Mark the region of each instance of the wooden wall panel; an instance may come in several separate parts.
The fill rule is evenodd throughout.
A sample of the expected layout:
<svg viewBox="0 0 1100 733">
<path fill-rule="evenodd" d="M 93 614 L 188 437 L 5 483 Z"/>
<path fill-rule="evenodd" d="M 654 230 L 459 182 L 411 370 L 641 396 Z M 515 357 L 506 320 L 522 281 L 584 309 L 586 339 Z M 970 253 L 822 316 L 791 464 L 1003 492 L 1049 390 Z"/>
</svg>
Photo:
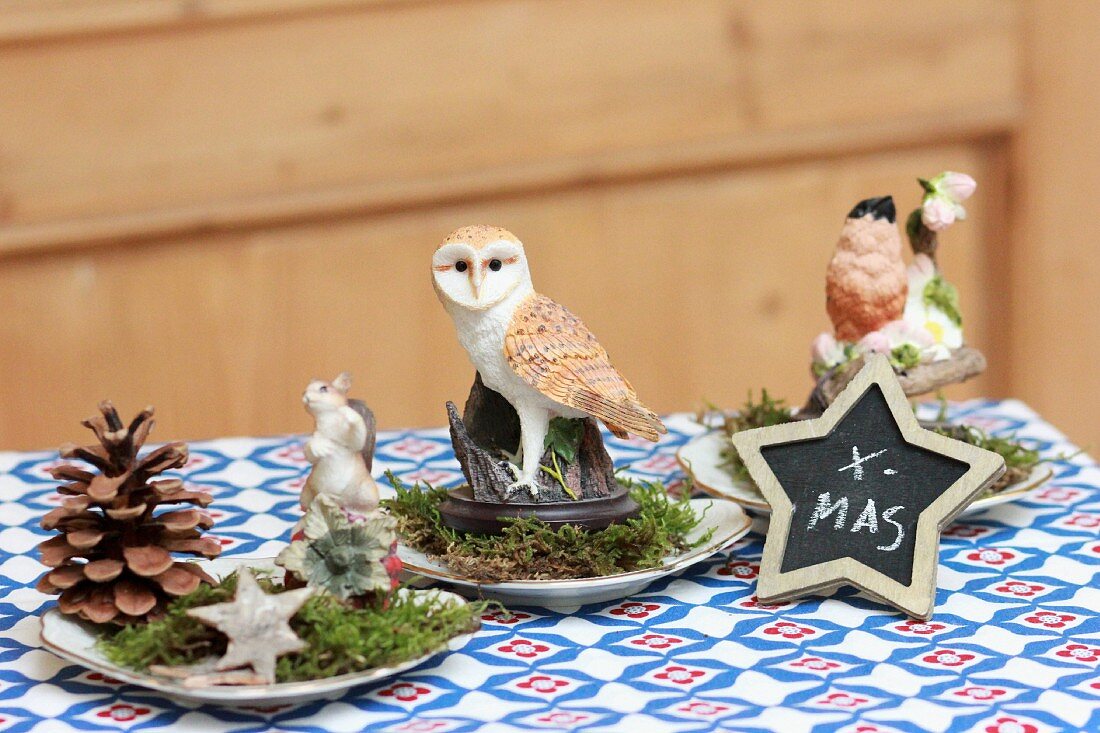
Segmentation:
<svg viewBox="0 0 1100 733">
<path fill-rule="evenodd" d="M 1022 185 L 1014 192 L 1021 224 L 1012 240 L 1010 285 L 1014 302 L 1012 352 L 1014 394 L 1029 402 L 1076 441 L 1095 452 L 1100 445 L 1100 393 L 1097 389 L 1097 356 L 1100 352 L 1100 219 L 1095 212 L 1100 190 L 1100 69 L 1100 3 L 1029 2 L 1026 41 L 1028 115 L 1014 158 Z"/>
<path fill-rule="evenodd" d="M 81 14 L 93 12 L 83 0 L 56 0 L 36 10 L 21 2 L 0 15 L 0 100 L 0 152 L 0 248 L 46 247 L 316 218 L 351 210 L 382 209 L 604 177 L 787 155 L 816 144 L 815 154 L 859 145 L 869 138 L 951 136 L 945 127 L 1004 127 L 1017 112 L 1016 7 L 998 0 L 857 1 L 839 11 L 829 4 L 645 0 L 493 0 L 348 4 L 271 0 L 272 8 L 306 5 L 315 11 L 223 23 L 203 3 L 149 3 L 153 27 L 136 33 L 135 3 L 111 0 L 120 32 L 73 35 Z M 63 35 L 51 40 L 41 28 L 53 13 Z M 257 14 L 264 3 L 252 0 L 244 4 Z"/>
<path fill-rule="evenodd" d="M 108 395 L 131 412 L 149 401 L 158 405 L 162 438 L 301 431 L 310 425 L 297 397 L 309 378 L 350 368 L 356 376 L 356 391 L 373 405 L 383 426 L 442 425 L 444 399 L 463 400 L 471 372 L 429 284 L 427 263 L 437 242 L 456 225 L 484 222 L 508 226 L 526 242 L 537 288 L 570 306 L 590 325 L 647 402 L 662 411 L 693 408 L 705 398 L 724 405 L 740 404 L 748 390 L 766 386 L 799 402 L 808 390 L 808 343 L 826 324 L 822 276 L 845 212 L 862 197 L 893 192 L 905 211 L 919 200 L 913 176 L 949 168 L 969 171 L 995 191 L 1002 174 L 994 142 L 978 142 L 902 152 L 798 163 L 757 170 L 727 170 L 558 191 L 381 216 L 370 216 L 251 232 L 184 238 L 130 247 L 111 247 L 8 258 L 0 272 L 0 342 L 0 447 L 45 447 L 79 435 L 77 421 Z M 978 193 L 967 222 L 949 231 L 942 249 L 946 272 L 961 288 L 974 342 L 986 347 L 996 315 L 978 309 L 991 287 L 983 242 L 1004 210 Z M 989 376 L 956 391 L 956 395 L 998 392 L 999 354 Z"/>
</svg>

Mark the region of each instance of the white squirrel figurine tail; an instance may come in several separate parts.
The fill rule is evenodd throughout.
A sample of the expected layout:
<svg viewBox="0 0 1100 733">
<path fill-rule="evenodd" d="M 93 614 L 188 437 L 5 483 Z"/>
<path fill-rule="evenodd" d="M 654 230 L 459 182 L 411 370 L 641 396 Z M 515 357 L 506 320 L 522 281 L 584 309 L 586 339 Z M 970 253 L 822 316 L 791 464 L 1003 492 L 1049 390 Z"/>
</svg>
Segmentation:
<svg viewBox="0 0 1100 733">
<path fill-rule="evenodd" d="M 330 382 L 316 380 L 310 383 L 302 397 L 307 411 L 315 418 L 315 431 L 304 447 L 306 458 L 313 466 L 302 492 L 300 501 L 303 510 L 307 510 L 318 495 L 330 496 L 346 511 L 361 514 L 370 513 L 378 507 L 379 493 L 363 451 L 368 442 L 374 444 L 373 421 L 369 428 L 363 416 L 350 405 L 347 395 L 351 385 L 350 375 L 344 372 Z"/>
</svg>

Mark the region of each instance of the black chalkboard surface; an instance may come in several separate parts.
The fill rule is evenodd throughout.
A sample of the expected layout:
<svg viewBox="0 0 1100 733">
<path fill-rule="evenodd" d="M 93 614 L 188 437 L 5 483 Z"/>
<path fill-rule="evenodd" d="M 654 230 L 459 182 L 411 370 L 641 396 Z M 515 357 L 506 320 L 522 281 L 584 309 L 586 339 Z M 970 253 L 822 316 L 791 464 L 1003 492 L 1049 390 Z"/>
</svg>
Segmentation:
<svg viewBox="0 0 1100 733">
<path fill-rule="evenodd" d="M 874 384 L 826 437 L 764 447 L 760 452 L 792 501 L 793 509 L 782 568 L 785 572 L 849 556 L 905 585 L 911 584 L 917 519 L 928 506 L 968 471 L 969 464 L 908 443 L 896 423 L 880 387 Z"/>
<path fill-rule="evenodd" d="M 918 618 L 929 618 L 933 609 L 940 530 L 1006 469 L 1002 456 L 921 428 L 886 357 L 874 355 L 820 418 L 736 433 L 732 441 L 772 510 L 757 589 L 761 601 L 776 601 L 829 590 L 843 584 L 852 584 Z"/>
</svg>

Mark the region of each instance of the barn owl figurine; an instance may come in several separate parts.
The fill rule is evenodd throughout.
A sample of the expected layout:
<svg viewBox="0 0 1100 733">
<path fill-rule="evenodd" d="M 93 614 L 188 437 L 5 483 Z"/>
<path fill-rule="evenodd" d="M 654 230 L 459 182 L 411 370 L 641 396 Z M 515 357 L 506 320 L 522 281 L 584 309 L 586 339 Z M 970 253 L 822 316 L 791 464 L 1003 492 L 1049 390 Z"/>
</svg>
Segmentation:
<svg viewBox="0 0 1100 733">
<path fill-rule="evenodd" d="M 516 481 L 509 488 L 509 495 L 522 488 L 537 496 L 536 478 L 550 420 L 557 416 L 569 418 L 595 417 L 619 438 L 631 433 L 653 441 L 667 431 L 657 415 L 640 403 L 633 388 L 610 362 L 607 352 L 582 322 L 562 306 L 534 290 L 523 245 L 511 232 L 493 226 L 468 226 L 452 232 L 435 251 L 432 261 L 432 278 L 436 293 L 454 322 L 457 335 L 486 386 L 502 395 L 515 409 L 519 419 L 521 436 L 516 455 Z"/>
</svg>

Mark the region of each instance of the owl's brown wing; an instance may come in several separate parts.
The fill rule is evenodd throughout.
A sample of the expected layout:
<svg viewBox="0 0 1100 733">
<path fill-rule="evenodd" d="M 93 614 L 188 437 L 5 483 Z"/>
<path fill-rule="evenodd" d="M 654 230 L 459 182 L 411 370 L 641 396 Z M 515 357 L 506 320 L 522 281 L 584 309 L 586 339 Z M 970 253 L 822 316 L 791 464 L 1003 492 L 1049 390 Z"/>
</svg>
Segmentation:
<svg viewBox="0 0 1100 733">
<path fill-rule="evenodd" d="M 535 294 L 522 303 L 515 312 L 505 339 L 505 354 L 513 371 L 535 389 L 556 402 L 589 414 L 603 421 L 614 434 L 622 438 L 631 433 L 656 441 L 666 430 L 658 416 L 638 402 L 635 390 L 610 363 L 607 353 L 583 323 L 564 307 L 544 296 Z"/>
</svg>

